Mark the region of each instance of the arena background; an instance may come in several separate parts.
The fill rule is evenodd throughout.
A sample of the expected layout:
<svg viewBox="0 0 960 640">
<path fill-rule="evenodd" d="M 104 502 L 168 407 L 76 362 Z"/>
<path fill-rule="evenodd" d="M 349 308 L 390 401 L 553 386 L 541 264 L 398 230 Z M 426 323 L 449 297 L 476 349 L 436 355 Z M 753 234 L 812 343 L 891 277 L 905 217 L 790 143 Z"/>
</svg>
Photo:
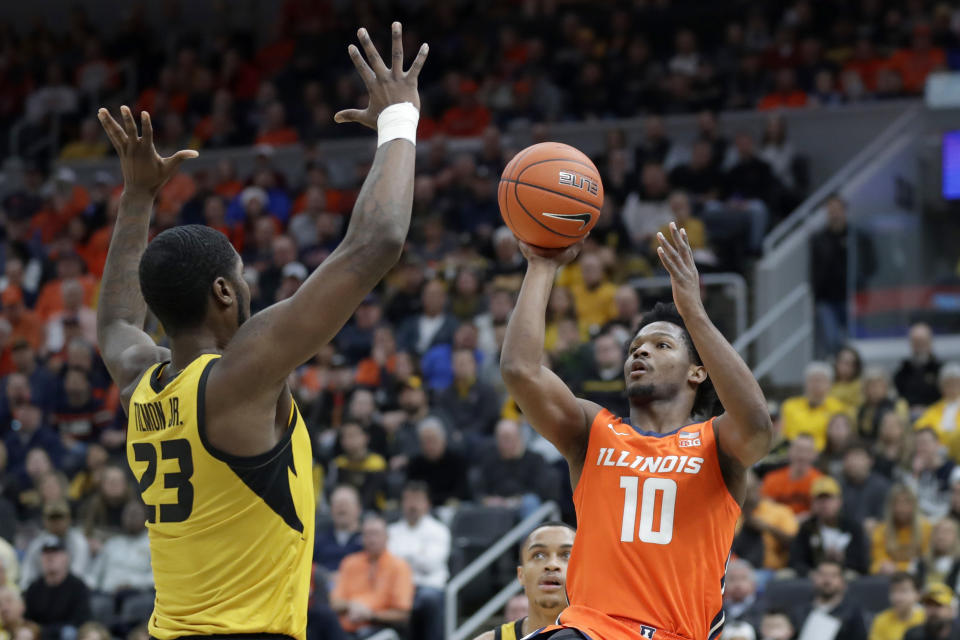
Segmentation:
<svg viewBox="0 0 960 640">
<path fill-rule="evenodd" d="M 894 570 L 914 573 L 922 589 L 935 581 L 958 587 L 960 419 L 960 10 L 947 3 L 882 0 L 705 3 L 674 0 L 621 2 L 412 0 L 405 2 L 331 0 L 150 2 L 33 0 L 0 9 L 0 578 L 0 639 L 143 637 L 153 598 L 148 551 L 136 487 L 123 456 L 125 420 L 96 348 L 95 300 L 121 188 L 117 159 L 94 116 L 99 106 L 150 111 L 161 154 L 194 147 L 201 154 L 160 192 L 150 233 L 187 223 L 207 224 L 225 232 L 244 258 L 256 310 L 289 296 L 339 242 L 375 147 L 375 136 L 355 124 L 334 125 L 333 112 L 362 104 L 364 92 L 345 51 L 360 25 L 383 47 L 391 20 L 402 20 L 407 52 L 426 40 L 432 49 L 423 74 L 413 225 L 404 257 L 338 336 L 289 380 L 313 436 L 319 517 L 310 638 L 342 637 L 326 603 L 343 554 L 361 549 L 358 537 L 332 531 L 355 529 L 361 508 L 403 522 L 402 489 L 410 479 L 427 483 L 441 534 L 422 544 L 440 552 L 413 569 L 417 601 L 409 623 L 385 635 L 468 638 L 502 620 L 502 608 L 519 587 L 513 578 L 517 543 L 535 522 L 553 518 L 575 521 L 563 458 L 525 424 L 498 377 L 499 344 L 525 268 L 515 242 L 500 221 L 495 192 L 500 170 L 519 149 L 544 139 L 568 142 L 594 158 L 607 189 L 603 214 L 578 262 L 561 272 L 550 305 L 546 346 L 550 363 L 576 393 L 623 412 L 622 349 L 644 310 L 670 297 L 669 283 L 650 246 L 657 229 L 675 217 L 690 231 L 711 317 L 751 364 L 766 393 L 778 432 L 778 446 L 757 468 L 764 497 L 750 501 L 734 548 L 738 587 L 727 591 L 729 625 L 726 638 L 759 637 L 765 612 L 785 612 L 800 631 L 815 587 L 808 576 L 820 556 L 840 553 L 847 570 L 844 637 L 858 637 L 888 605 L 888 583 Z M 62 536 L 71 558 L 70 607 L 51 607 L 31 593 L 50 534 Z M 837 479 L 841 520 L 811 510 L 810 481 L 819 472 Z M 839 551 L 824 548 L 818 534 L 826 523 L 852 537 Z M 360 506 L 347 491 L 340 511 L 331 514 L 331 493 L 339 483 L 357 487 Z M 815 452 L 790 442 L 801 432 L 815 434 Z M 416 541 L 405 539 L 394 552 L 417 555 Z M 866 451 L 868 476 L 855 459 Z M 443 615 L 445 633 L 430 630 Z"/>
</svg>

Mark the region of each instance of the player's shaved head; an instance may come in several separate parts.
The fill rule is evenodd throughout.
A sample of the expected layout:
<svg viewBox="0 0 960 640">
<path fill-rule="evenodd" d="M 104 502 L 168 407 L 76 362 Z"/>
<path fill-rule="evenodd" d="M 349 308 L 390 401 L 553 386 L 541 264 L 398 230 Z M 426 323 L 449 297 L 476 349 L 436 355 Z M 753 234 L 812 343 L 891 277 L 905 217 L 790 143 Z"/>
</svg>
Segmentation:
<svg viewBox="0 0 960 640">
<path fill-rule="evenodd" d="M 561 522 L 547 522 L 535 528 L 524 541 L 520 553 L 520 565 L 517 569 L 518 579 L 523 586 L 531 608 L 550 613 L 548 617 L 553 618 L 568 604 L 566 594 L 566 573 L 575 538 L 575 529 Z"/>
<path fill-rule="evenodd" d="M 564 522 L 560 521 L 547 521 L 534 528 L 526 537 L 520 547 L 520 563 L 523 563 L 525 555 L 535 538 L 537 533 L 545 529 L 560 528 L 567 529 L 570 533 L 571 546 L 576 532 L 575 528 Z"/>
</svg>

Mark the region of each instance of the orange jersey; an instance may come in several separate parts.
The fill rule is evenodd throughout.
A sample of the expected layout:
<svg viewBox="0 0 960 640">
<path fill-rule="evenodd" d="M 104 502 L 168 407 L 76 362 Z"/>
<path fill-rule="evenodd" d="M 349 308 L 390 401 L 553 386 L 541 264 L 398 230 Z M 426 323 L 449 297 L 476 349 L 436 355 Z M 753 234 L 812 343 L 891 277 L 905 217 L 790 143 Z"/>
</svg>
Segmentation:
<svg viewBox="0 0 960 640">
<path fill-rule="evenodd" d="M 722 476 L 712 419 L 663 434 L 639 431 L 603 409 L 592 423 L 584 467 L 573 496 L 579 527 L 568 567 L 567 588 L 571 606 L 560 615 L 559 624 L 585 632 L 592 640 L 619 640 L 625 638 L 712 640 L 719 637 L 723 624 L 722 599 L 724 573 L 740 511 Z"/>
</svg>

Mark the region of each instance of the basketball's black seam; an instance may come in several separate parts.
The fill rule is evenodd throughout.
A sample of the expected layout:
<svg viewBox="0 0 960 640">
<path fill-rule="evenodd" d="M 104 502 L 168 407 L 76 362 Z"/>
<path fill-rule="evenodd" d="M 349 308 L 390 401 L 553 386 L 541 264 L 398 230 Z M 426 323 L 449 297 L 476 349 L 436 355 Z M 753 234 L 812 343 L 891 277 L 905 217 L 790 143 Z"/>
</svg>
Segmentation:
<svg viewBox="0 0 960 640">
<path fill-rule="evenodd" d="M 512 227 L 512 216 L 509 211 L 509 187 L 505 187 L 504 196 L 503 210 L 507 218 L 508 227 Z M 508 164 L 508 168 L 512 164 L 519 166 L 519 161 L 527 154 L 534 149 L 535 145 L 531 145 L 513 157 Z M 501 183 L 508 183 L 515 182 L 515 180 L 508 178 L 504 178 L 502 174 L 501 179 Z M 518 205 L 522 206 L 516 193 L 515 194 L 515 198 L 517 201 Z M 515 168 L 513 172 L 517 172 Z"/>
<path fill-rule="evenodd" d="M 573 239 L 578 239 L 582 237 L 582 235 L 570 235 L 558 232 L 542 222 L 535 216 L 531 214 L 520 199 L 517 191 L 520 184 L 537 188 L 562 197 L 568 197 L 561 194 L 557 193 L 549 189 L 538 187 L 517 181 L 507 181 L 509 182 L 513 182 L 515 191 L 515 199 L 527 215 L 538 224 L 545 229 L 561 237 Z M 575 198 L 571 198 L 571 199 L 580 202 Z"/>
<path fill-rule="evenodd" d="M 534 162 L 524 167 L 517 176 L 515 180 L 520 180 L 520 178 L 525 171 L 535 166 L 549 162 L 557 161 L 575 163 L 590 169 L 599 176 L 599 174 L 595 167 L 592 163 L 588 164 L 584 162 L 570 158 L 551 158 Z"/>
<path fill-rule="evenodd" d="M 502 179 L 501 182 L 506 182 L 526 186 L 560 196 L 574 201 L 596 210 L 599 212 L 600 208 L 596 204 L 565 193 L 554 190 L 550 188 L 517 180 L 510 180 Z"/>
</svg>

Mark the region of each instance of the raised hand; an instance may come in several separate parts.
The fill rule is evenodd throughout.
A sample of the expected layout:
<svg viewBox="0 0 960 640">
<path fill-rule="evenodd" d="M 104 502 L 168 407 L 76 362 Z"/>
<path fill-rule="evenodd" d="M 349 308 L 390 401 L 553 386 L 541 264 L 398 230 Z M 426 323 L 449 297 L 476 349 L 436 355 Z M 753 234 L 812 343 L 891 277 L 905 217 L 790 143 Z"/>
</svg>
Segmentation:
<svg viewBox="0 0 960 640">
<path fill-rule="evenodd" d="M 693 253 L 684 229 L 678 229 L 675 222 L 671 222 L 669 227 L 670 239 L 666 238 L 660 231 L 657 236 L 660 245 L 657 249 L 657 253 L 670 276 L 674 301 L 681 316 L 687 317 L 687 314 L 704 310 L 700 290 L 700 283 L 699 274 L 694 261 Z"/>
<path fill-rule="evenodd" d="M 358 29 L 358 38 L 365 51 L 369 64 L 365 61 L 358 48 L 352 44 L 348 46 L 348 52 L 369 93 L 369 102 L 366 109 L 349 109 L 338 112 L 334 117 L 336 122 L 357 122 L 373 129 L 377 130 L 377 118 L 382 110 L 392 104 L 410 102 L 419 110 L 420 102 L 417 86 L 418 76 L 427 57 L 429 48 L 426 43 L 422 44 L 415 59 L 406 72 L 403 71 L 402 25 L 395 21 L 392 25 L 392 56 L 391 67 L 387 68 L 372 42 L 366 28 Z"/>
<path fill-rule="evenodd" d="M 160 157 L 154 146 L 152 125 L 149 114 L 144 110 L 141 114 L 142 137 L 139 133 L 130 109 L 126 106 L 121 106 L 122 127 L 105 108 L 101 108 L 98 112 L 99 119 L 120 158 L 125 192 L 129 194 L 145 195 L 152 198 L 175 172 L 184 160 L 199 157 L 195 150 L 182 150 L 167 158 Z"/>
</svg>

